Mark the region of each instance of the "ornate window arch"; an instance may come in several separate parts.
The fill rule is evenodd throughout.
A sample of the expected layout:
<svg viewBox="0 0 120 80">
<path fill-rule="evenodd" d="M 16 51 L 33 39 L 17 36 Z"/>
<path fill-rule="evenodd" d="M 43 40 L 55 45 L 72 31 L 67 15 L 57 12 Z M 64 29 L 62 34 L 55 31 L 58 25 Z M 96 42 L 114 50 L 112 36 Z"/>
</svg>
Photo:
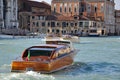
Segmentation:
<svg viewBox="0 0 120 80">
<path fill-rule="evenodd" d="M 62 12 L 62 8 L 63 4 L 61 2 L 60 7 L 60 12 Z"/>
<path fill-rule="evenodd" d="M 54 4 L 54 14 L 56 11 L 56 4 Z"/>
<path fill-rule="evenodd" d="M 67 3 L 65 3 L 64 6 L 64 11 L 66 14 L 67 10 Z"/>
<path fill-rule="evenodd" d="M 69 5 L 69 12 L 73 12 L 71 10 L 71 2 Z"/>
<path fill-rule="evenodd" d="M 74 12 L 77 12 L 77 4 L 75 4 L 74 7 Z"/>
</svg>

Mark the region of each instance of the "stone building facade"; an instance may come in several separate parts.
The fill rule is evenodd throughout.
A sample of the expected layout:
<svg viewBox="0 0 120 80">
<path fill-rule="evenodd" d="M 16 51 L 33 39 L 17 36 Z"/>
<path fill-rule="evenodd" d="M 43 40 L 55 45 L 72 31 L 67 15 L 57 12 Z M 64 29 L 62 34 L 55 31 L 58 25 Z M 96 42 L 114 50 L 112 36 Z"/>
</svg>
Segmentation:
<svg viewBox="0 0 120 80">
<path fill-rule="evenodd" d="M 32 12 L 32 13 L 30 17 L 30 31 L 32 32 L 36 32 L 46 34 L 47 32 L 48 25 L 47 27 L 46 23 L 47 25 L 47 17 L 51 15 L 51 6 L 45 2 L 40 2 L 32 5 L 32 10 L 31 8 Z M 37 5 L 38 4 L 38 6 L 34 6 Z"/>
<path fill-rule="evenodd" d="M 82 36 L 88 35 L 95 30 L 99 33 L 98 34 L 102 36 L 107 35 L 112 35 L 114 34 L 116 29 L 115 27 L 114 6 L 115 5 L 114 0 L 52 0 L 51 6 L 45 2 L 38 2 L 27 0 L 0 0 L 0 29 L 9 29 L 18 28 L 25 30 L 29 30 L 30 32 L 34 32 L 45 33 L 45 34 L 49 33 L 53 33 L 72 34 L 77 34 L 84 35 Z M 18 19 L 19 21 L 19 26 L 18 23 Z M 21 31 L 19 32 L 24 33 L 23 31 L 21 32 Z"/>
<path fill-rule="evenodd" d="M 0 0 L 0 29 L 4 28 L 4 24 L 3 13 L 3 0 Z M 0 32 L 1 32 L 1 31 L 0 30 Z"/>
<path fill-rule="evenodd" d="M 18 11 L 17 0 L 0 0 L 0 27 L 3 28 L 9 29 L 12 28 L 18 28 L 18 16 L 17 18 Z"/>
<path fill-rule="evenodd" d="M 46 18 L 50 15 L 51 15 L 51 7 L 48 3 L 44 2 L 39 2 L 27 0 L 19 0 L 18 4 L 19 8 L 18 10 L 19 12 L 19 24 L 20 28 L 24 30 L 28 30 L 32 33 L 37 33 L 35 32 L 40 33 L 46 33 L 47 28 L 46 24 L 47 24 Z"/>
<path fill-rule="evenodd" d="M 115 13 L 115 23 L 116 21 L 115 31 L 116 35 L 120 35 L 120 10 L 116 10 Z"/>
</svg>

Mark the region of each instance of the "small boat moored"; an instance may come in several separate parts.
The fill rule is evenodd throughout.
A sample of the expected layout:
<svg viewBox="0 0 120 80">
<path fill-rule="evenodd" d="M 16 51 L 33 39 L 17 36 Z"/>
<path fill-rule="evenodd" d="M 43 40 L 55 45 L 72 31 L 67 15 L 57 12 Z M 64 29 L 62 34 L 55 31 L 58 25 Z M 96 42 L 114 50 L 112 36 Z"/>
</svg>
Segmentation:
<svg viewBox="0 0 120 80">
<path fill-rule="evenodd" d="M 65 45 L 61 44 L 62 45 L 52 44 L 46 44 L 38 46 L 33 46 L 26 49 L 25 50 L 23 53 L 21 58 L 23 59 L 19 60 L 12 61 L 11 68 L 11 72 L 19 72 L 30 71 L 30 70 L 39 72 L 44 73 L 50 73 L 64 68 L 70 66 L 73 62 L 74 60 L 73 59 L 76 53 L 77 52 L 73 49 L 71 49 L 69 45 Z"/>
</svg>

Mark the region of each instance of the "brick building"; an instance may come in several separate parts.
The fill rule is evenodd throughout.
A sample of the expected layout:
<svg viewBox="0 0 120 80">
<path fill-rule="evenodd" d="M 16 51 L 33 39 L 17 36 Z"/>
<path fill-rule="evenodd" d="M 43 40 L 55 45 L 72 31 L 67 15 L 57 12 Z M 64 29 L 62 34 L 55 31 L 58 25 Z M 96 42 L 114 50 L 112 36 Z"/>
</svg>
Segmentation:
<svg viewBox="0 0 120 80">
<path fill-rule="evenodd" d="M 46 21 L 46 17 L 49 15 L 51 15 L 51 6 L 45 2 L 39 2 L 27 0 L 19 0 L 18 7 L 19 5 L 19 10 L 18 8 L 19 12 L 19 25 L 21 29 L 26 29 L 31 31 L 29 32 L 33 32 L 46 33 L 46 25 L 45 27 Z"/>
<path fill-rule="evenodd" d="M 94 9 L 90 8 L 91 10 L 95 11 L 94 15 L 96 16 L 96 19 L 99 19 L 103 21 L 104 22 L 103 27 L 107 28 L 106 29 L 107 36 L 108 35 L 114 35 L 115 31 L 115 19 L 114 14 L 115 16 L 115 10 L 114 6 L 115 6 L 114 0 L 85 0 L 92 5 L 93 7 L 94 5 Z"/>
<path fill-rule="evenodd" d="M 94 29 L 99 30 L 97 29 L 102 30 L 98 32 L 100 32 L 99 35 L 105 35 L 107 34 L 105 22 L 105 17 L 104 19 L 106 12 L 105 14 L 104 7 L 105 9 L 104 5 L 105 5 L 103 1 L 101 0 L 102 1 L 94 0 L 52 0 L 52 2 L 51 9 L 53 14 L 57 16 L 62 15 L 64 18 L 64 16 L 71 17 L 75 20 L 72 21 L 75 22 L 76 26 L 77 24 L 77 29 L 73 31 L 70 31 L 75 34 L 82 33 L 83 35 L 83 33 L 87 35 L 90 33 L 88 32 L 92 32 L 90 30 L 94 28 Z M 75 26 L 74 24 L 73 27 Z M 113 6 L 112 8 L 114 8 Z"/>
</svg>

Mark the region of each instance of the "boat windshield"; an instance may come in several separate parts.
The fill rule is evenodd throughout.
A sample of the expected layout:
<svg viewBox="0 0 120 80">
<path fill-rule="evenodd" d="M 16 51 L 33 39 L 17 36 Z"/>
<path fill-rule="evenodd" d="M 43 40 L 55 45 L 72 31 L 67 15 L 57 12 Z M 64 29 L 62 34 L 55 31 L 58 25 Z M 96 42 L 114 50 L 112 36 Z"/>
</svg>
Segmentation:
<svg viewBox="0 0 120 80">
<path fill-rule="evenodd" d="M 58 41 L 58 44 L 70 44 L 70 42 L 62 41 Z"/>
<path fill-rule="evenodd" d="M 47 44 L 60 44 L 58 45 L 66 44 L 70 44 L 70 42 L 64 41 L 46 41 Z"/>
<path fill-rule="evenodd" d="M 32 48 L 28 51 L 30 52 L 30 56 L 51 56 L 52 52 L 54 49 L 52 48 Z"/>
</svg>

